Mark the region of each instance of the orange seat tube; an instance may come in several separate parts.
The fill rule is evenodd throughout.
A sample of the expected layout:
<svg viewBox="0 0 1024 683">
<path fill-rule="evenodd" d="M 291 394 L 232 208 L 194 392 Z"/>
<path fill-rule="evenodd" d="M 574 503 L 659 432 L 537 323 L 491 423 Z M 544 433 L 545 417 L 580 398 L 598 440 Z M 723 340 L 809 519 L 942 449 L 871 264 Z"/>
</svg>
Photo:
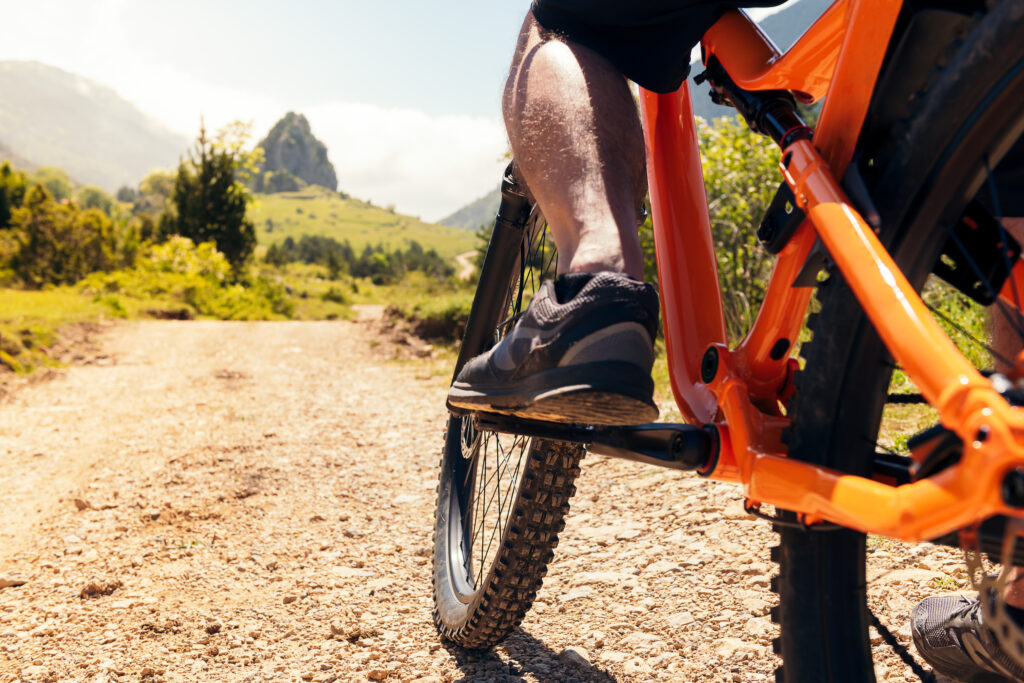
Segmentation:
<svg viewBox="0 0 1024 683">
<path fill-rule="evenodd" d="M 676 93 L 659 94 L 641 89 L 641 97 L 653 224 L 666 343 L 673 391 L 678 405 L 688 422 L 709 423 L 717 412 L 716 399 L 701 380 L 700 367 L 703 353 L 710 345 L 725 343 L 726 333 L 701 163 L 688 87 L 685 83 Z"/>
</svg>

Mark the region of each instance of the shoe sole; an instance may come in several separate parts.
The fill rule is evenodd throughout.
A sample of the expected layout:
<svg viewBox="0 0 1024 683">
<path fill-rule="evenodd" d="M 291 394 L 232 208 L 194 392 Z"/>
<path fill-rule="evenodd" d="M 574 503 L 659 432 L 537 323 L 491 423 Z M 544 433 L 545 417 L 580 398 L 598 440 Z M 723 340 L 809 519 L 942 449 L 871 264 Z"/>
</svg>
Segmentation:
<svg viewBox="0 0 1024 683">
<path fill-rule="evenodd" d="M 449 390 L 449 405 L 475 411 L 492 412 L 542 421 L 610 426 L 644 424 L 657 420 L 659 411 L 652 399 L 653 379 L 634 364 L 616 362 L 601 362 L 578 366 L 562 367 L 539 372 L 517 381 L 493 386 L 455 382 Z"/>
</svg>

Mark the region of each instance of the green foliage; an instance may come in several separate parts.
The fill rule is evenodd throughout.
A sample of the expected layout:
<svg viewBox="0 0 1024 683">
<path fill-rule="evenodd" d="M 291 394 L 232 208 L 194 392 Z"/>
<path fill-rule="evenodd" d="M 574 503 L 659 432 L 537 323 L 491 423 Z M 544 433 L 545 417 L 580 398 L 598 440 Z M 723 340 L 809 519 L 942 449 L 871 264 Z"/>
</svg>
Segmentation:
<svg viewBox="0 0 1024 683">
<path fill-rule="evenodd" d="M 763 298 L 774 259 L 762 249 L 756 237 L 756 229 L 770 202 L 781 179 L 778 169 L 779 151 L 767 137 L 753 135 L 738 119 L 719 119 L 714 127 L 700 121 L 698 131 L 704 164 L 705 186 L 708 199 L 727 329 L 731 340 L 738 340 L 751 324 Z"/>
<path fill-rule="evenodd" d="M 115 206 L 115 199 L 103 190 L 104 189 L 91 185 L 82 187 L 74 192 L 74 200 L 82 209 L 96 209 L 101 211 L 108 216 L 112 216 Z"/>
<path fill-rule="evenodd" d="M 42 185 L 55 200 L 59 202 L 66 199 L 70 199 L 74 190 L 74 185 L 66 172 L 62 169 L 54 167 L 41 167 L 34 172 L 30 178 L 30 183 Z"/>
<path fill-rule="evenodd" d="M 366 245 L 358 257 L 348 241 L 340 242 L 332 238 L 315 235 L 304 235 L 297 241 L 288 236 L 283 243 L 269 247 L 264 259 L 268 264 L 279 266 L 289 263 L 301 262 L 326 266 L 330 279 L 336 279 L 345 272 L 355 277 L 370 278 L 374 284 L 390 284 L 400 279 L 407 273 L 417 271 L 438 280 L 454 276 L 454 268 L 433 249 L 426 250 L 414 239 L 406 250 L 395 249 L 389 252 L 383 245 Z"/>
<path fill-rule="evenodd" d="M 130 204 L 134 204 L 140 196 L 139 192 L 137 189 L 127 186 L 122 186 L 117 191 L 115 195 L 117 201 Z"/>
<path fill-rule="evenodd" d="M 0 231 L 8 227 L 14 210 L 22 205 L 27 187 L 27 182 L 24 174 L 13 169 L 7 161 L 0 165 Z"/>
<path fill-rule="evenodd" d="M 250 278 L 245 282 L 236 282 L 234 268 L 212 242 L 195 245 L 187 238 L 176 236 L 163 243 L 149 246 L 133 268 L 91 275 L 81 282 L 81 291 L 110 306 L 115 311 L 124 305 L 123 298 L 147 301 L 168 311 L 186 310 L 191 314 L 229 320 L 262 320 L 290 318 L 295 307 L 281 285 L 260 277 Z"/>
<path fill-rule="evenodd" d="M 199 243 L 213 241 L 238 273 L 253 251 L 256 243 L 255 231 L 252 222 L 246 218 L 247 193 L 241 183 L 236 180 L 235 171 L 247 162 L 233 142 L 223 142 L 223 136 L 212 142 L 203 127 L 188 160 L 180 165 L 175 181 L 173 199 L 175 214 L 169 221 L 170 231 Z"/>
<path fill-rule="evenodd" d="M 110 269 L 115 266 L 117 255 L 117 242 L 113 224 L 107 216 L 97 209 L 81 210 L 73 204 L 58 204 L 42 185 L 37 185 L 28 192 L 22 207 L 15 210 L 11 222 L 16 244 L 12 262 L 13 269 L 28 286 L 37 287 L 47 284 L 73 284 L 93 271 Z"/>
<path fill-rule="evenodd" d="M 286 192 L 293 192 L 301 190 L 307 187 L 307 183 L 290 172 L 286 170 L 277 170 L 275 171 L 268 171 L 257 174 L 252 184 L 252 188 L 254 192 L 266 193 L 272 194 Z"/>
<path fill-rule="evenodd" d="M 424 339 L 447 343 L 456 343 L 462 339 L 473 298 L 473 290 L 465 286 L 428 280 L 420 273 L 410 273 L 397 285 L 382 289 L 389 304 L 387 315 L 406 320 L 412 332 Z"/>
</svg>

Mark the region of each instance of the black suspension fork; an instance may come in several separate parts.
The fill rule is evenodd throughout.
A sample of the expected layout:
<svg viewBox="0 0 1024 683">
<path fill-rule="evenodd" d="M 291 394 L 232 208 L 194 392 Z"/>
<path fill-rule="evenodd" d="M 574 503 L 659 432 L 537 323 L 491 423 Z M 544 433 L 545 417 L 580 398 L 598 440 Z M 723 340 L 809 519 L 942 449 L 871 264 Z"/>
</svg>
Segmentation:
<svg viewBox="0 0 1024 683">
<path fill-rule="evenodd" d="M 502 305 L 507 295 L 513 273 L 523 255 L 522 242 L 531 211 L 531 204 L 525 186 L 519 178 L 513 161 L 506 169 L 501 184 L 501 199 L 471 308 L 461 347 L 452 378 L 452 382 L 468 360 L 488 349 L 493 341 L 495 329 L 504 313 Z M 450 411 L 464 413 L 449 406 Z"/>
</svg>

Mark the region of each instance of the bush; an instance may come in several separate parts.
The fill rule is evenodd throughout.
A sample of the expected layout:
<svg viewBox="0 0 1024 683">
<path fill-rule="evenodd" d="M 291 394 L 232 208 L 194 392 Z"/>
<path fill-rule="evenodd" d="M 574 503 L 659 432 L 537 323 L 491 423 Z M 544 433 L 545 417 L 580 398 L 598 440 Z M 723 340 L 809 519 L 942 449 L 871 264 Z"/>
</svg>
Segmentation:
<svg viewBox="0 0 1024 683">
<path fill-rule="evenodd" d="M 389 307 L 384 315 L 403 318 L 409 322 L 411 331 L 419 337 L 428 340 L 455 343 L 462 340 L 472 303 L 472 291 L 456 291 L 447 294 L 431 296 L 414 302 L 394 304 Z"/>
<path fill-rule="evenodd" d="M 98 301 L 112 295 L 159 302 L 180 317 L 189 313 L 228 320 L 262 320 L 290 318 L 295 308 L 282 286 L 262 278 L 255 278 L 248 282 L 235 282 L 232 267 L 211 241 L 196 246 L 187 238 L 176 236 L 162 244 L 151 245 L 137 261 L 134 268 L 89 276 L 81 283 L 81 290 Z"/>
<path fill-rule="evenodd" d="M 116 264 L 117 241 L 113 225 L 108 217 L 97 209 L 80 210 L 72 204 L 58 204 L 42 186 L 37 185 L 28 192 L 23 207 L 14 210 L 11 222 L 16 246 L 11 265 L 20 278 L 29 286 L 39 287 L 45 284 L 74 284 L 91 272 L 111 270 Z"/>
</svg>

